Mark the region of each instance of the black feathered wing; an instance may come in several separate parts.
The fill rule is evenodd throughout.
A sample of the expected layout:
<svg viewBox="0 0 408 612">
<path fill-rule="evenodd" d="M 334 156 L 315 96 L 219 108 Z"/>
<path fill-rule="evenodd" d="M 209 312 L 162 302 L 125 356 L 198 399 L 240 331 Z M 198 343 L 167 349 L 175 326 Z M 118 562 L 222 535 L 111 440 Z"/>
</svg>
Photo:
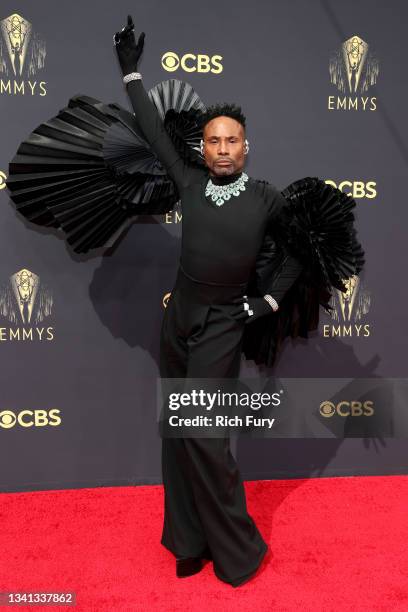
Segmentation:
<svg viewBox="0 0 408 612">
<path fill-rule="evenodd" d="M 244 331 L 243 350 L 245 356 L 259 364 L 273 365 L 285 337 L 308 337 L 309 332 L 317 329 L 321 305 L 328 312 L 332 311 L 331 302 L 333 287 L 345 293 L 347 289 L 344 283 L 350 277 L 359 275 L 365 263 L 363 250 L 358 240 L 353 209 L 356 205 L 354 199 L 316 177 L 306 177 L 292 183 L 281 192 L 288 204 L 281 211 L 278 227 L 274 227 L 274 232 L 266 235 L 262 251 L 257 261 L 256 269 L 250 282 L 249 291 L 254 294 L 264 295 L 277 277 L 287 255 L 291 255 L 304 264 L 300 274 L 284 296 L 276 313 L 258 319 L 247 325 Z"/>
</svg>

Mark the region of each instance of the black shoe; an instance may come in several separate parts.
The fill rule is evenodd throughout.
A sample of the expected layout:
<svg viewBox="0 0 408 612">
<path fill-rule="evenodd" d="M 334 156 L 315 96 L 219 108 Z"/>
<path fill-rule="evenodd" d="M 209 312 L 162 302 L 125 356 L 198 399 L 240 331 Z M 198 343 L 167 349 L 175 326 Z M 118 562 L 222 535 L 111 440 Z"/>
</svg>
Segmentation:
<svg viewBox="0 0 408 612">
<path fill-rule="evenodd" d="M 201 571 L 202 567 L 202 557 L 183 557 L 179 558 L 176 558 L 176 573 L 179 578 L 193 575 Z"/>
<path fill-rule="evenodd" d="M 176 573 L 178 577 L 185 577 L 193 575 L 197 573 L 203 568 L 202 559 L 212 560 L 212 555 L 210 550 L 207 545 L 203 552 L 197 557 L 176 557 Z"/>
</svg>

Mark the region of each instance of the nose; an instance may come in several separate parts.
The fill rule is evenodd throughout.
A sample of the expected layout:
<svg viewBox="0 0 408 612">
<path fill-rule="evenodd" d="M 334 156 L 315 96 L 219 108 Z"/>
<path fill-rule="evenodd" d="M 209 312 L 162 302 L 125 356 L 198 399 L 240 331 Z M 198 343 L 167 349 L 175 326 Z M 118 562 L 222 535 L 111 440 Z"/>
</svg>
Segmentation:
<svg viewBox="0 0 408 612">
<path fill-rule="evenodd" d="M 223 155 L 228 154 L 229 149 L 228 148 L 228 141 L 226 140 L 224 141 L 220 139 L 218 147 L 218 153 L 219 155 Z"/>
</svg>

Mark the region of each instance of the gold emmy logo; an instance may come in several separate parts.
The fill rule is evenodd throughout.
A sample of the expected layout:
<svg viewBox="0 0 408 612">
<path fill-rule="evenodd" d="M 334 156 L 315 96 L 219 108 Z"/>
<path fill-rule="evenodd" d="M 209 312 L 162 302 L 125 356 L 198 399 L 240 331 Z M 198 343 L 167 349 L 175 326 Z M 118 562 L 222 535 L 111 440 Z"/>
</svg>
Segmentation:
<svg viewBox="0 0 408 612">
<path fill-rule="evenodd" d="M 357 276 L 353 275 L 352 277 L 343 280 L 347 290 L 345 293 L 335 288 L 329 305 L 334 309 L 330 313 L 331 318 L 338 324 L 332 326 L 325 324 L 323 326 L 323 337 L 335 337 L 370 336 L 370 328 L 368 324 L 363 324 L 362 319 L 369 313 L 371 302 L 371 295 L 364 285 L 361 279 Z"/>
<path fill-rule="evenodd" d="M 169 299 L 171 295 L 171 292 L 167 292 L 163 297 L 162 303 L 164 308 L 166 308 L 168 304 Z"/>
<path fill-rule="evenodd" d="M 31 23 L 19 14 L 15 13 L 0 21 L 0 75 L 9 78 L 6 80 L 0 79 L 0 93 L 17 94 L 24 94 L 27 88 L 30 94 L 35 95 L 37 86 L 41 91 L 38 95 L 46 95 L 44 80 L 39 82 L 30 80 L 40 70 L 45 66 L 46 46 L 45 42 L 38 33 L 34 31 Z"/>
<path fill-rule="evenodd" d="M 205 54 L 199 54 L 187 53 L 181 56 L 174 52 L 170 51 L 163 54 L 161 61 L 163 69 L 169 72 L 173 72 L 180 68 L 186 72 L 190 73 L 193 72 L 206 73 L 211 72 L 215 74 L 221 73 L 223 69 L 221 62 L 223 56 L 217 55 L 209 56 Z"/>
<path fill-rule="evenodd" d="M 321 416 L 328 418 L 332 417 L 335 415 L 342 417 L 348 417 L 371 416 L 374 414 L 373 400 L 367 400 L 363 402 L 359 401 L 349 401 L 345 400 L 341 401 L 336 404 L 326 400 L 321 403 L 319 409 Z"/>
<path fill-rule="evenodd" d="M 376 110 L 376 98 L 364 96 L 368 89 L 376 84 L 379 71 L 379 59 L 371 52 L 368 43 L 355 34 L 343 43 L 330 59 L 329 64 L 330 81 L 341 93 L 346 94 L 343 98 L 329 95 L 328 106 L 329 110 L 357 110 L 361 108 L 365 110 Z"/>
<path fill-rule="evenodd" d="M 335 309 L 332 314 L 332 317 L 336 320 L 347 321 L 351 321 L 355 322 L 361 320 L 369 311 L 371 300 L 370 293 L 362 287 L 361 279 L 355 275 L 343 281 L 348 291 L 344 293 L 336 289 L 335 294 L 337 298 L 337 304 L 334 297 L 332 299 L 332 304 Z"/>
<path fill-rule="evenodd" d="M 6 174 L 2 171 L 0 171 L 0 190 L 4 189 L 6 186 L 6 180 L 7 178 Z"/>
<path fill-rule="evenodd" d="M 8 281 L 0 289 L 0 315 L 4 317 L 11 323 L 18 326 L 17 329 L 0 327 L 0 342 L 7 339 L 14 340 L 33 340 L 35 336 L 41 339 L 53 340 L 53 327 L 39 327 L 38 324 L 51 315 L 53 306 L 53 296 L 51 290 L 41 282 L 39 276 L 27 269 L 21 269 L 10 277 Z"/>
<path fill-rule="evenodd" d="M 54 427 L 60 425 L 62 421 L 60 414 L 60 410 L 56 409 L 47 410 L 40 409 L 36 410 L 23 410 L 16 414 L 16 413 L 10 410 L 6 410 L 0 411 L 0 428 L 6 429 L 10 429 L 17 425 L 25 428 L 51 426 Z"/>
</svg>

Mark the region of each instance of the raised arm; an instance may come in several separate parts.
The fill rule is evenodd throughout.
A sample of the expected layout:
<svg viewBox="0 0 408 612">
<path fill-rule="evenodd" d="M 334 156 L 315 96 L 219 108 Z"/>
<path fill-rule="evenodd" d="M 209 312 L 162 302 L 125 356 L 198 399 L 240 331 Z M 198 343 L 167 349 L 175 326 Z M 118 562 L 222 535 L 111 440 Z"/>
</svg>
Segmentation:
<svg viewBox="0 0 408 612">
<path fill-rule="evenodd" d="M 120 65 L 124 76 L 134 73 L 137 78 L 126 83 L 127 92 L 135 114 L 136 119 L 147 141 L 170 176 L 176 184 L 180 192 L 182 188 L 188 185 L 201 171 L 197 170 L 186 164 L 177 151 L 165 128 L 162 120 L 156 108 L 150 99 L 142 83 L 141 75 L 137 71 L 138 63 L 143 50 L 145 33 L 141 33 L 136 44 L 132 17 L 128 15 L 128 24 L 119 32 L 115 33 L 114 40 Z"/>
</svg>

